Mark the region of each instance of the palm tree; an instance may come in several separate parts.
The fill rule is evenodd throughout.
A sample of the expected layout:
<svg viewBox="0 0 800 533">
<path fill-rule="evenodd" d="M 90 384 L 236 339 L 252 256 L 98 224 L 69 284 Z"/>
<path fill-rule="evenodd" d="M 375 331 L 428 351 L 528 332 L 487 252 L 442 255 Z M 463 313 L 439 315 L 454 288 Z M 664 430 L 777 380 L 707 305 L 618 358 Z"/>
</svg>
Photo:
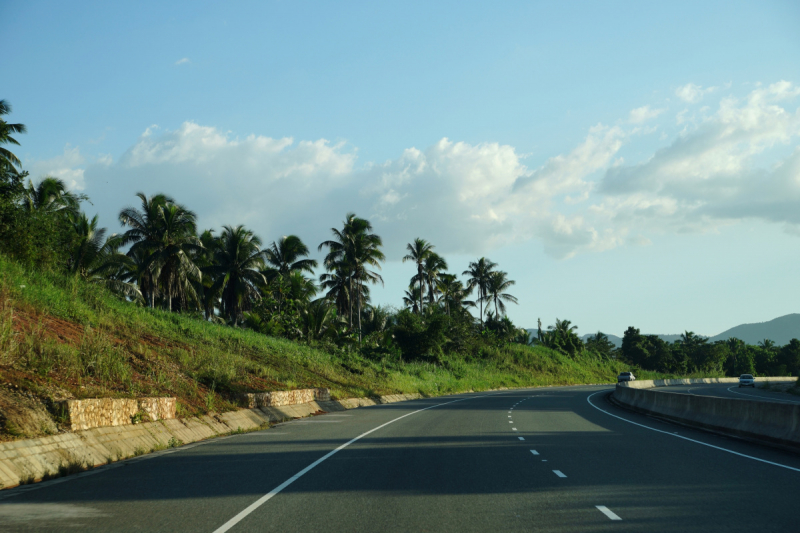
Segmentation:
<svg viewBox="0 0 800 533">
<path fill-rule="evenodd" d="M 434 246 L 424 239 L 419 238 L 415 238 L 413 242 L 407 244 L 407 249 L 409 253 L 402 258 L 403 262 L 412 261 L 417 265 L 417 275 L 412 279 L 412 283 L 416 280 L 419 284 L 419 313 L 421 313 L 423 308 L 422 295 L 423 295 L 424 265 L 426 260 L 433 252 Z"/>
<path fill-rule="evenodd" d="M 317 267 L 317 261 L 312 259 L 301 259 L 309 255 L 309 250 L 299 237 L 292 235 L 284 236 L 278 241 L 272 243 L 265 253 L 266 260 L 269 266 L 264 273 L 270 280 L 276 275 L 285 276 L 294 271 L 305 271 L 313 274 L 313 269 Z"/>
<path fill-rule="evenodd" d="M 495 315 L 506 314 L 506 310 L 504 302 L 510 302 L 518 304 L 518 301 L 516 297 L 506 292 L 508 288 L 515 284 L 515 281 L 507 279 L 507 273 L 502 271 L 496 271 L 491 273 L 486 290 L 486 294 L 489 299 L 494 305 Z"/>
<path fill-rule="evenodd" d="M 761 341 L 759 341 L 758 346 L 766 350 L 773 350 L 775 346 L 775 342 L 769 339 L 765 339 Z"/>
<path fill-rule="evenodd" d="M 498 265 L 482 256 L 478 261 L 470 263 L 468 270 L 464 271 L 462 275 L 469 276 L 467 283 L 467 291 L 472 292 L 477 286 L 478 290 L 478 301 L 480 305 L 480 318 L 481 328 L 483 325 L 483 303 L 487 301 L 488 295 L 487 291 L 494 268 Z"/>
<path fill-rule="evenodd" d="M 690 349 L 706 344 L 708 340 L 706 337 L 698 336 L 694 332 L 690 331 L 685 331 L 681 336 L 678 342 L 683 345 Z"/>
<path fill-rule="evenodd" d="M 26 126 L 22 124 L 9 124 L 2 117 L 11 113 L 12 109 L 11 105 L 5 100 L 0 100 L 0 145 L 5 144 L 9 144 L 19 146 L 19 142 L 10 135 L 20 133 L 26 133 Z M 0 173 L 8 173 L 15 175 L 20 174 L 16 167 L 21 167 L 21 161 L 9 150 L 0 146 Z"/>
<path fill-rule="evenodd" d="M 325 298 L 334 303 L 340 316 L 346 315 L 350 305 L 350 278 L 348 272 L 341 270 L 334 270 L 329 273 L 323 273 L 320 277 L 320 287 L 326 291 Z"/>
<path fill-rule="evenodd" d="M 136 193 L 142 204 L 142 211 L 132 208 L 126 208 L 121 211 L 119 217 L 121 224 L 130 228 L 121 237 L 121 246 L 132 244 L 128 254 L 143 262 L 139 274 L 149 279 L 142 281 L 149 287 L 150 307 L 154 307 L 156 295 L 160 292 L 166 296 L 166 307 L 171 311 L 175 298 L 181 306 L 185 306 L 190 300 L 199 302 L 198 288 L 201 287 L 202 273 L 193 260 L 202 250 L 202 244 L 196 234 L 196 215 L 162 193 L 148 198 L 142 193 Z"/>
<path fill-rule="evenodd" d="M 234 324 L 238 324 L 243 318 L 243 313 L 251 308 L 254 301 L 260 298 L 259 287 L 266 284 L 266 280 L 260 270 L 264 269 L 264 257 L 266 252 L 260 249 L 261 240 L 250 231 L 240 225 L 235 227 L 225 226 L 219 240 L 219 247 L 214 256 L 214 263 L 204 270 L 216 279 L 209 291 L 213 294 L 219 294 L 221 305 L 220 312 Z"/>
<path fill-rule="evenodd" d="M 423 267 L 423 274 L 426 285 L 427 283 L 429 304 L 434 305 L 438 291 L 438 277 L 448 269 L 447 261 L 436 253 L 430 253 L 426 258 Z"/>
<path fill-rule="evenodd" d="M 142 294 L 136 285 L 125 280 L 123 272 L 128 258 L 118 251 L 120 240 L 119 236 L 115 235 L 105 238 L 106 228 L 98 228 L 98 217 L 89 220 L 85 214 L 81 212 L 78 217 L 72 220 L 72 225 L 75 235 L 75 241 L 73 245 L 67 267 L 68 271 L 90 282 L 103 285 L 116 294 L 137 301 L 142 301 Z"/>
<path fill-rule="evenodd" d="M 446 314 L 450 315 L 453 313 L 457 314 L 463 312 L 465 307 L 475 307 L 475 302 L 466 300 L 468 294 L 461 281 L 457 279 L 456 275 L 444 273 L 440 275 L 436 282 L 437 290 L 440 294 L 440 301 L 444 306 Z"/>
<path fill-rule="evenodd" d="M 307 341 L 318 340 L 335 333 L 338 321 L 335 307 L 327 298 L 321 298 L 310 302 L 302 308 L 300 317 L 303 330 L 303 335 Z"/>
<path fill-rule="evenodd" d="M 328 271 L 341 270 L 350 274 L 349 294 L 353 294 L 353 282 L 356 286 L 355 294 L 357 302 L 357 312 L 359 331 L 359 342 L 361 339 L 361 309 L 363 297 L 363 286 L 365 281 L 370 283 L 383 282 L 382 276 L 368 267 L 374 267 L 380 269 L 380 263 L 386 259 L 381 249 L 382 239 L 372 231 L 372 225 L 365 219 L 361 219 L 352 213 L 348 213 L 342 231 L 332 227 L 334 239 L 320 243 L 319 250 L 326 246 L 329 251 L 325 258 L 324 263 Z M 353 305 L 352 298 L 350 302 L 350 323 L 352 324 Z"/>
<path fill-rule="evenodd" d="M 29 212 L 40 212 L 53 213 L 60 212 L 70 216 L 78 216 L 80 203 L 85 197 L 76 195 L 68 190 L 66 185 L 62 180 L 50 176 L 46 176 L 35 187 L 33 183 L 30 179 L 24 191 L 23 202 L 23 208 Z"/>
<path fill-rule="evenodd" d="M 419 313 L 419 309 L 418 305 L 423 299 L 420 293 L 420 289 L 425 287 L 415 286 L 413 284 L 413 279 L 412 283 L 406 291 L 403 297 L 403 303 L 406 307 L 411 309 L 413 313 Z"/>
</svg>

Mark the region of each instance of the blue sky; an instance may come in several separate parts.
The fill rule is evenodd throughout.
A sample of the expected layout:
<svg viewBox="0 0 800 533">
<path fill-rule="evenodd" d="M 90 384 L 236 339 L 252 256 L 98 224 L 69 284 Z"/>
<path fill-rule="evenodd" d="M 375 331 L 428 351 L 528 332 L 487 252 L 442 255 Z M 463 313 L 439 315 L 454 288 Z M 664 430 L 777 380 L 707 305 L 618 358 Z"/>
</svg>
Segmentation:
<svg viewBox="0 0 800 533">
<path fill-rule="evenodd" d="M 244 223 L 268 242 L 294 232 L 315 248 L 350 210 L 370 219 L 386 244 L 385 289 L 374 289 L 376 302 L 397 305 L 414 269 L 397 261 L 406 243 L 418 236 L 430 239 L 458 273 L 479 255 L 491 258 L 517 282 L 513 292 L 521 301 L 508 314 L 522 327 L 568 317 L 585 333 L 599 330 L 620 335 L 630 325 L 658 334 L 689 330 L 711 335 L 738 324 L 798 312 L 800 241 L 800 4 L 793 2 L 501 2 L 382 2 L 80 3 L 7 1 L 0 4 L 2 95 L 15 106 L 11 118 L 29 126 L 16 152 L 33 176 L 58 175 L 93 199 L 86 211 L 100 213 L 102 225 L 119 232 L 116 215 L 139 191 L 168 193 L 197 212 L 201 228 Z"/>
</svg>

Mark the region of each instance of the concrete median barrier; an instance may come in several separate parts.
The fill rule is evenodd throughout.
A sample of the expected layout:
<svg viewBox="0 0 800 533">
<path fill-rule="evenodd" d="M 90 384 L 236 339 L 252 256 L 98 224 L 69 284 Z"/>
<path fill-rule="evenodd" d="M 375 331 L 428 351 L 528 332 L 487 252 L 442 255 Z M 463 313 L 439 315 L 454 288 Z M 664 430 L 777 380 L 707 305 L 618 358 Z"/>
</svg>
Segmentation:
<svg viewBox="0 0 800 533">
<path fill-rule="evenodd" d="M 800 404 L 783 403 L 743 399 L 724 398 L 677 393 L 664 393 L 653 390 L 653 387 L 710 383 L 738 383 L 738 378 L 714 378 L 716 379 L 646 380 L 618 384 L 612 396 L 615 402 L 633 410 L 687 425 L 791 449 L 800 452 Z M 758 378 L 757 381 L 774 383 L 792 381 L 798 378 L 774 378 Z"/>
</svg>

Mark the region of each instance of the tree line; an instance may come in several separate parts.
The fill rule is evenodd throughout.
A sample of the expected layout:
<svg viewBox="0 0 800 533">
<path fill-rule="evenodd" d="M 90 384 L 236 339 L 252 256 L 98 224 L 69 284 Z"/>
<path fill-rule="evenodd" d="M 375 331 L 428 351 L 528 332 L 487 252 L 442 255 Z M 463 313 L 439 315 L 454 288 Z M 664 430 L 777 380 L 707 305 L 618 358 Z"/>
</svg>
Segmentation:
<svg viewBox="0 0 800 533">
<path fill-rule="evenodd" d="M 772 340 L 764 339 L 754 346 L 736 338 L 711 342 L 707 338 L 686 330 L 676 341 L 670 343 L 655 335 L 643 335 L 638 328 L 630 327 L 624 332 L 621 347 L 617 348 L 602 331 L 583 340 L 577 335 L 577 327 L 568 320 L 556 319 L 556 323 L 543 330 L 540 321 L 534 343 L 543 345 L 565 354 L 574 355 L 584 352 L 593 353 L 606 358 L 620 360 L 634 367 L 669 374 L 724 374 L 730 376 L 745 374 L 768 376 L 800 375 L 800 340 L 794 339 L 784 346 L 777 346 Z"/>
<path fill-rule="evenodd" d="M 13 134 L 26 132 L 25 126 L 4 121 L 12 108 L 5 100 L 0 103 L 0 252 L 31 267 L 65 272 L 105 287 L 121 297 L 147 307 L 172 312 L 193 313 L 207 320 L 252 329 L 266 334 L 342 346 L 365 343 L 371 348 L 398 351 L 407 357 L 470 345 L 474 352 L 481 343 L 527 342 L 527 335 L 506 317 L 506 304 L 519 302 L 508 290 L 516 283 L 484 256 L 469 264 L 462 283 L 430 242 L 418 237 L 408 244 L 405 260 L 416 266 L 400 310 L 371 305 L 370 286 L 384 282 L 379 272 L 384 261 L 383 242 L 368 220 L 348 212 L 340 227 L 331 228 L 330 238 L 319 244 L 317 250 L 325 253 L 320 277 L 313 276 L 319 265 L 302 239 L 295 235 L 283 236 L 266 246 L 254 232 L 241 225 L 226 225 L 219 230 L 198 228 L 196 213 L 169 195 L 137 193 L 137 205 L 122 209 L 117 217 L 124 231 L 112 234 L 99 225 L 98 216 L 90 218 L 80 208 L 90 198 L 70 191 L 62 180 L 48 176 L 34 184 L 16 156 L 2 145 L 19 145 Z"/>
</svg>

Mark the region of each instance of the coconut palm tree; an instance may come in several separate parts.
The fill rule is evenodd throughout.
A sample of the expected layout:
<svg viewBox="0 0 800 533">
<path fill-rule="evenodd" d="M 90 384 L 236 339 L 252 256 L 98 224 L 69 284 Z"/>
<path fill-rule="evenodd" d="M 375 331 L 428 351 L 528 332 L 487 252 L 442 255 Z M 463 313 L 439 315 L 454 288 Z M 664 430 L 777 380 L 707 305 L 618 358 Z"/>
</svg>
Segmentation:
<svg viewBox="0 0 800 533">
<path fill-rule="evenodd" d="M 403 298 L 403 303 L 406 308 L 410 308 L 413 313 L 419 313 L 419 309 L 418 304 L 423 301 L 423 297 L 420 293 L 421 288 L 424 289 L 424 285 L 422 286 L 415 286 L 412 279 L 412 283 L 409 287 L 405 292 Z"/>
<path fill-rule="evenodd" d="M 167 309 L 171 311 L 175 300 L 182 308 L 190 302 L 199 302 L 202 273 L 193 260 L 202 250 L 202 244 L 196 234 L 196 215 L 162 193 L 148 198 L 142 193 L 136 193 L 142 204 L 141 211 L 131 207 L 123 209 L 120 213 L 119 218 L 122 225 L 130 228 L 122 235 L 121 246 L 132 244 L 128 255 L 144 262 L 137 273 L 147 279 L 141 281 L 149 287 L 149 306 L 154 308 L 156 297 L 160 294 L 164 296 Z"/>
<path fill-rule="evenodd" d="M 349 273 L 343 270 L 334 270 L 328 273 L 323 273 L 320 277 L 320 289 L 327 291 L 324 297 L 334 304 L 340 316 L 346 316 L 350 306 L 350 280 Z"/>
<path fill-rule="evenodd" d="M 69 191 L 65 183 L 58 178 L 47 176 L 36 185 L 30 179 L 24 191 L 23 200 L 23 208 L 29 212 L 63 213 L 68 216 L 77 217 L 80 209 L 80 203 L 85 197 L 77 195 Z"/>
<path fill-rule="evenodd" d="M 758 346 L 766 350 L 773 350 L 775 347 L 775 342 L 769 339 L 762 339 L 764 340 L 758 342 Z"/>
<path fill-rule="evenodd" d="M 453 314 L 458 315 L 465 312 L 466 307 L 475 307 L 475 302 L 467 300 L 468 292 L 464 287 L 462 282 L 458 280 L 456 275 L 444 273 L 440 275 L 437 281 L 437 289 L 440 294 L 440 301 L 443 305 L 447 315 Z"/>
<path fill-rule="evenodd" d="M 270 247 L 265 251 L 265 256 L 268 267 L 264 273 L 270 281 L 276 275 L 286 276 L 291 272 L 297 271 L 313 273 L 313 269 L 317 267 L 317 261 L 312 259 L 302 259 L 309 255 L 309 250 L 299 237 L 293 235 L 284 236 L 279 240 L 272 243 Z"/>
<path fill-rule="evenodd" d="M 488 297 L 488 292 L 487 292 L 494 269 L 498 265 L 482 256 L 478 261 L 470 262 L 468 270 L 464 271 L 462 275 L 469 276 L 467 283 L 467 291 L 470 292 L 476 288 L 478 289 L 478 296 L 477 301 L 480 305 L 480 318 L 481 328 L 483 325 L 483 303 L 487 301 Z"/>
<path fill-rule="evenodd" d="M 438 293 L 438 282 L 439 276 L 447 270 L 448 266 L 445 259 L 435 253 L 430 253 L 424 261 L 423 270 L 424 283 L 427 285 L 429 305 L 433 305 L 436 301 L 436 296 Z"/>
<path fill-rule="evenodd" d="M 417 272 L 416 276 L 412 278 L 412 282 L 417 281 L 419 285 L 419 307 L 418 312 L 421 313 L 423 308 L 422 295 L 423 297 L 424 269 L 425 261 L 433 253 L 434 245 L 423 239 L 416 237 L 412 243 L 408 243 L 406 248 L 409 253 L 402 258 L 403 262 L 412 261 L 417 265 Z"/>
<path fill-rule="evenodd" d="M 250 310 L 254 302 L 260 298 L 259 287 L 266 284 L 266 279 L 260 271 L 264 268 L 266 251 L 260 249 L 261 240 L 249 230 L 240 225 L 235 227 L 225 225 L 218 241 L 218 248 L 215 252 L 213 264 L 203 269 L 216 280 L 209 290 L 213 294 L 219 294 L 221 314 L 234 324 L 238 324 L 242 320 L 244 312 Z"/>
<path fill-rule="evenodd" d="M 336 311 L 336 307 L 326 298 L 320 298 L 310 302 L 301 309 L 301 316 L 300 316 L 304 337 L 307 341 L 318 340 L 334 334 L 339 322 Z"/>
<path fill-rule="evenodd" d="M 0 100 L 0 145 L 7 144 L 19 146 L 19 142 L 10 135 L 20 133 L 18 134 L 26 133 L 26 126 L 22 124 L 10 124 L 2 117 L 11 113 L 12 109 L 11 105 L 5 100 Z M 9 150 L 0 146 L 0 172 L 15 175 L 20 174 L 16 167 L 21 167 L 21 161 Z"/>
<path fill-rule="evenodd" d="M 142 294 L 135 284 L 125 280 L 122 274 L 128 261 L 127 256 L 118 252 L 120 240 L 119 236 L 115 235 L 105 238 L 106 228 L 98 228 L 98 217 L 94 216 L 91 221 L 82 211 L 72 222 L 75 238 L 67 267 L 68 271 L 90 282 L 104 285 L 114 293 L 138 302 L 142 300 Z"/>
<path fill-rule="evenodd" d="M 516 297 L 506 292 L 508 288 L 514 285 L 515 281 L 507 279 L 507 273 L 502 271 L 496 271 L 491 273 L 486 290 L 487 297 L 494 307 L 495 315 L 499 317 L 499 313 L 506 314 L 506 308 L 504 302 L 519 303 Z"/>
<path fill-rule="evenodd" d="M 361 309 L 363 301 L 363 287 L 365 282 L 372 283 L 383 282 L 382 277 L 369 267 L 380 269 L 380 263 L 386 259 L 381 249 L 382 239 L 372 231 L 372 225 L 365 219 L 361 219 L 353 213 L 347 213 L 342 231 L 332 227 L 333 239 L 320 244 L 319 251 L 325 246 L 329 249 L 324 261 L 327 270 L 331 271 L 340 270 L 347 273 L 350 280 L 348 293 L 355 296 L 357 309 L 353 310 L 353 301 L 350 299 L 350 324 L 352 324 L 352 315 L 354 310 L 358 318 L 359 336 L 360 342 L 361 318 Z"/>
</svg>

